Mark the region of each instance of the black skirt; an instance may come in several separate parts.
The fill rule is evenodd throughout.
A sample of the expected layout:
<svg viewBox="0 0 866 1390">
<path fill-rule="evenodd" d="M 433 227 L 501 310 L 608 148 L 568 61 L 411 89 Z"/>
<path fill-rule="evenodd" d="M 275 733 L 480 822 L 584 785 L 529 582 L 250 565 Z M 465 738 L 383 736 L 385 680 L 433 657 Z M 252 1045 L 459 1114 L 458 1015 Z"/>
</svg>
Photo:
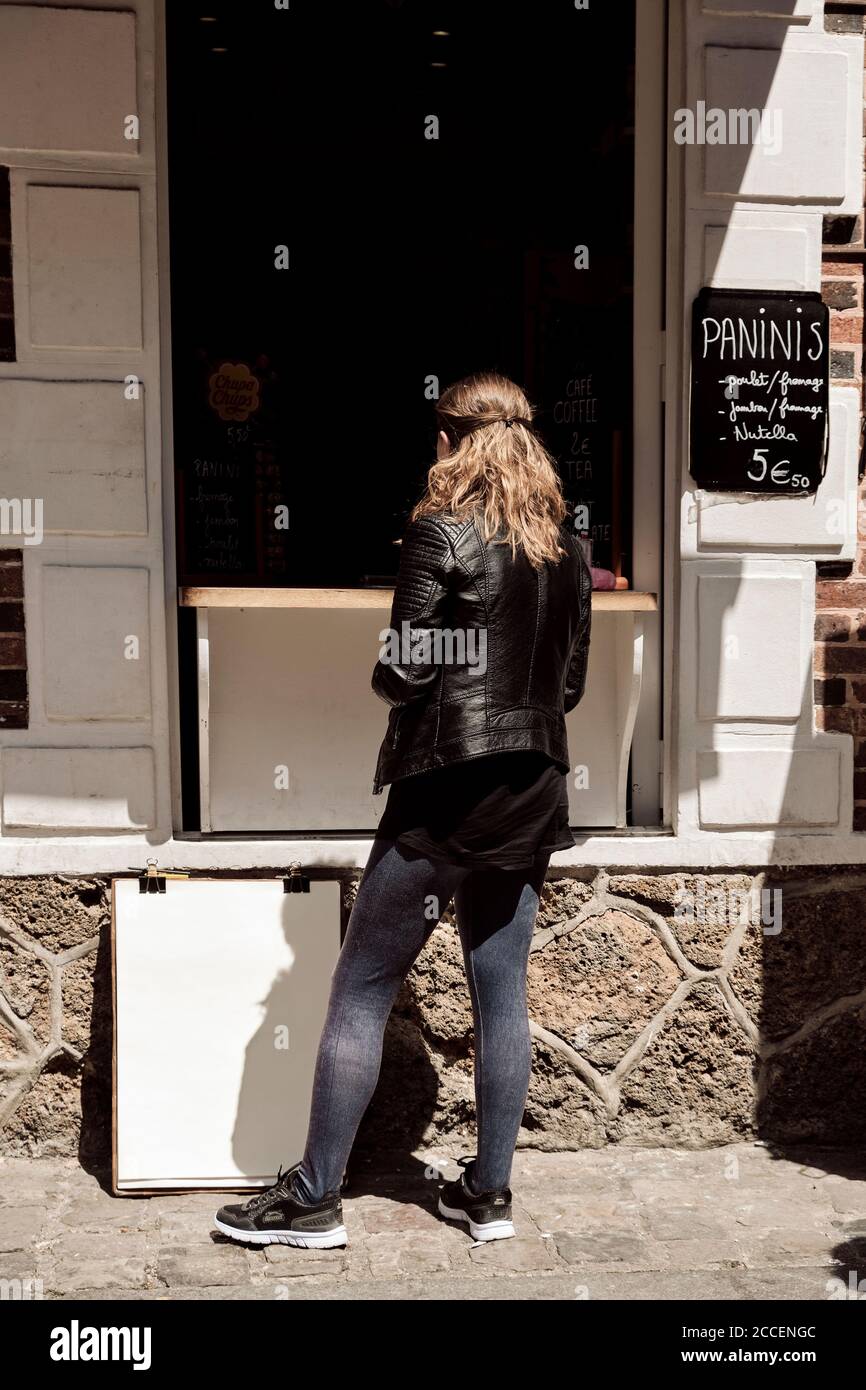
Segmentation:
<svg viewBox="0 0 866 1390">
<path fill-rule="evenodd" d="M 516 869 L 530 868 L 540 857 L 575 845 L 570 829 L 566 775 L 544 754 L 531 751 L 511 751 L 480 757 L 406 777 L 391 784 L 386 807 L 376 832 L 376 838 L 395 840 L 403 846 L 431 858 L 465 866 Z"/>
</svg>

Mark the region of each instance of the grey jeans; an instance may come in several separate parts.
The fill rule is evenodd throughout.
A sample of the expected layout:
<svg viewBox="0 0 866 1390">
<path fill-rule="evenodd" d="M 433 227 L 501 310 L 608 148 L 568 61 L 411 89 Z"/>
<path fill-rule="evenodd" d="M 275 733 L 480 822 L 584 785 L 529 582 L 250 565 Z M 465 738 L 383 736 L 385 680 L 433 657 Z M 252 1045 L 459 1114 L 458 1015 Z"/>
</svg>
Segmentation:
<svg viewBox="0 0 866 1390">
<path fill-rule="evenodd" d="M 340 1185 L 357 1129 L 375 1089 L 380 1069 L 385 1025 L 403 980 L 453 897 L 455 904 L 474 1021 L 477 1156 L 466 1178 L 476 1193 L 508 1186 L 515 1145 L 524 1110 L 531 1068 L 531 1048 L 526 1003 L 526 971 L 530 944 L 548 859 L 543 856 L 532 870 L 474 869 L 428 859 L 387 840 L 376 840 L 363 876 L 332 979 L 328 1010 L 317 1056 L 309 1127 L 304 1155 L 295 1180 L 302 1199 L 315 1202 Z"/>
</svg>

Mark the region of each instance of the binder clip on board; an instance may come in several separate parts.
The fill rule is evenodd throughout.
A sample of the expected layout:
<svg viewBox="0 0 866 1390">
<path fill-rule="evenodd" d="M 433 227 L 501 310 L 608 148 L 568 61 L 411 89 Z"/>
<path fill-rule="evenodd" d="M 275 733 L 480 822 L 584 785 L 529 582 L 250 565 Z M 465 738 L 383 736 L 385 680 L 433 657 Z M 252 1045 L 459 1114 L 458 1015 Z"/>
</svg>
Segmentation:
<svg viewBox="0 0 866 1390">
<path fill-rule="evenodd" d="M 310 879 L 301 872 L 301 862 L 295 861 L 289 867 L 289 872 L 283 879 L 283 887 L 284 893 L 310 893 Z"/>
<path fill-rule="evenodd" d="M 156 859 L 148 859 L 146 868 L 139 873 L 139 893 L 166 893 L 166 883 L 165 874 L 158 871 L 158 863 Z"/>
<path fill-rule="evenodd" d="M 148 867 L 138 872 L 139 893 L 166 893 L 166 879 L 186 879 L 190 876 L 185 873 L 159 871 L 158 862 L 156 858 L 151 858 L 146 861 Z"/>
</svg>

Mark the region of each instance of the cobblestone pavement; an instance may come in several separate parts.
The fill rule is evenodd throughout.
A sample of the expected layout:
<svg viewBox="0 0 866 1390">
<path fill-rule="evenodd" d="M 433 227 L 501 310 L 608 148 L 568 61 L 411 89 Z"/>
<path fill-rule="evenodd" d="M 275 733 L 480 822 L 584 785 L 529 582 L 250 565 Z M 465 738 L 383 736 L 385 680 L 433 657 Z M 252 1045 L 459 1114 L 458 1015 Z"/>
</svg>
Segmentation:
<svg viewBox="0 0 866 1390">
<path fill-rule="evenodd" d="M 512 1176 L 517 1234 L 512 1240 L 477 1246 L 462 1229 L 435 1215 L 436 1162 L 446 1177 L 459 1172 L 452 1156 L 421 1154 L 392 1163 L 357 1161 L 343 1199 L 350 1244 L 345 1250 L 314 1252 L 275 1246 L 260 1250 L 233 1244 L 212 1231 L 210 1217 L 226 1196 L 191 1194 L 115 1198 L 73 1160 L 0 1159 L 0 1281 L 0 1296 L 32 1295 L 52 1299 L 522 1299 L 834 1299 L 866 1297 L 866 1163 L 856 1155 L 814 1151 L 775 1156 L 763 1146 L 746 1144 L 704 1151 L 609 1149 L 571 1153 L 517 1152 Z"/>
</svg>

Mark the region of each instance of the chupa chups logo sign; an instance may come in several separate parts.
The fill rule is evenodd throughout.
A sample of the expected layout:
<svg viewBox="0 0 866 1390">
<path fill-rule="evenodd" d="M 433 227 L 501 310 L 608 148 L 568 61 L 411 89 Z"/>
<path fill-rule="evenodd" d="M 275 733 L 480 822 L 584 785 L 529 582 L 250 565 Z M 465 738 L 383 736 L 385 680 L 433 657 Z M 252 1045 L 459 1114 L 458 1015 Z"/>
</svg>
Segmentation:
<svg viewBox="0 0 866 1390">
<path fill-rule="evenodd" d="M 259 408 L 260 400 L 258 379 L 246 364 L 224 362 L 209 378 L 208 404 L 222 420 L 244 422 Z"/>
</svg>

